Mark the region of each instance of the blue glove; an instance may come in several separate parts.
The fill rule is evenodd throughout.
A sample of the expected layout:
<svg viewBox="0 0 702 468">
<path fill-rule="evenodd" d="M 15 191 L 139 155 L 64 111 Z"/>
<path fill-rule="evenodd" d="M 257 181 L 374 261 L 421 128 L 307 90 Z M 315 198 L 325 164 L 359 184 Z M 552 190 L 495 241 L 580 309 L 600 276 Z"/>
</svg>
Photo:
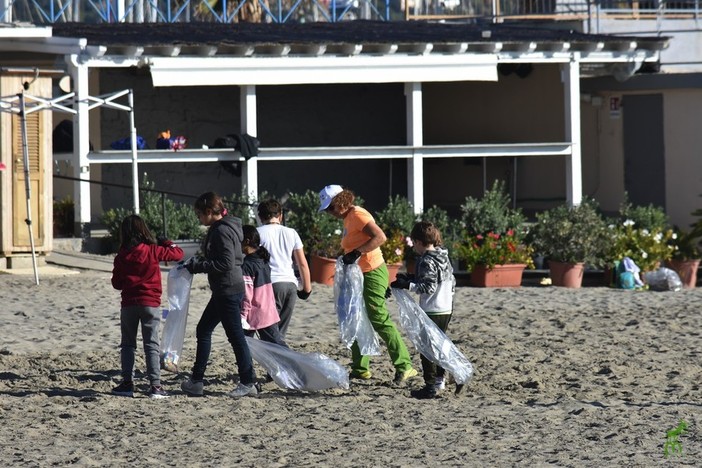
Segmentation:
<svg viewBox="0 0 702 468">
<path fill-rule="evenodd" d="M 342 261 L 344 265 L 349 265 L 354 263 L 361 257 L 362 253 L 355 249 L 350 252 L 342 256 Z"/>
</svg>

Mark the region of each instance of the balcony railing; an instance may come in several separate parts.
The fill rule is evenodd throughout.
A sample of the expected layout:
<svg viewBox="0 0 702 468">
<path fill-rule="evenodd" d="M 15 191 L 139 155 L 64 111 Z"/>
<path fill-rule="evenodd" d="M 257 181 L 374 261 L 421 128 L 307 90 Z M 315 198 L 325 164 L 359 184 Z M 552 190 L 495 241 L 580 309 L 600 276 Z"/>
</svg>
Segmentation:
<svg viewBox="0 0 702 468">
<path fill-rule="evenodd" d="M 699 18 L 701 0 L 401 0 L 143 0 L 0 0 L 0 22 L 28 22 L 36 24 L 48 24 L 60 22 L 110 23 L 115 22 L 219 22 L 223 23 L 244 22 L 333 22 L 358 19 L 390 20 L 433 19 L 473 19 L 477 21 L 496 22 L 516 20 L 591 20 L 595 18 L 632 19 L 657 18 Z"/>
</svg>

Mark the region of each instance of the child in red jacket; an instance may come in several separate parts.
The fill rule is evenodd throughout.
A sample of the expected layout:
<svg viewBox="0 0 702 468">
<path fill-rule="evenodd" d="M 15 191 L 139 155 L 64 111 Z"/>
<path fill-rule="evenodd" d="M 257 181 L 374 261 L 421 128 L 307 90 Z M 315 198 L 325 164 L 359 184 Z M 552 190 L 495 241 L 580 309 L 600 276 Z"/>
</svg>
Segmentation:
<svg viewBox="0 0 702 468">
<path fill-rule="evenodd" d="M 121 334 L 121 362 L 123 382 L 112 390 L 112 394 L 132 397 L 134 388 L 133 381 L 133 371 L 136 347 L 137 330 L 141 322 L 142 336 L 148 376 L 151 385 L 149 393 L 149 398 L 165 398 L 169 395 L 162 389 L 160 381 L 160 350 L 159 333 L 161 317 L 161 307 L 162 285 L 159 261 L 180 261 L 184 255 L 182 249 L 166 239 L 157 243 L 142 218 L 137 215 L 130 215 L 123 219 L 120 230 L 121 242 L 119 251 L 114 260 L 112 283 L 114 288 L 121 291 L 121 310 L 120 314 Z"/>
</svg>

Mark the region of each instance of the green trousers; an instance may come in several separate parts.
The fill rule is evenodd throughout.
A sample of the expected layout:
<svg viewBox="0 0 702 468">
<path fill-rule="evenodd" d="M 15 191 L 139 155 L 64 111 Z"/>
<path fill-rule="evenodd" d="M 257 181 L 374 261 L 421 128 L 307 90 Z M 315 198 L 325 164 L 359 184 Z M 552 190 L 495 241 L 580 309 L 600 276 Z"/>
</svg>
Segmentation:
<svg viewBox="0 0 702 468">
<path fill-rule="evenodd" d="M 404 372 L 412 368 L 411 359 L 407 348 L 400 334 L 390 316 L 386 306 L 385 292 L 388 286 L 388 271 L 384 262 L 381 266 L 364 274 L 363 295 L 367 314 L 374 329 L 385 343 L 396 371 Z M 352 371 L 356 373 L 369 371 L 370 357 L 362 355 L 358 345 L 355 341 L 351 348 L 352 354 Z"/>
</svg>

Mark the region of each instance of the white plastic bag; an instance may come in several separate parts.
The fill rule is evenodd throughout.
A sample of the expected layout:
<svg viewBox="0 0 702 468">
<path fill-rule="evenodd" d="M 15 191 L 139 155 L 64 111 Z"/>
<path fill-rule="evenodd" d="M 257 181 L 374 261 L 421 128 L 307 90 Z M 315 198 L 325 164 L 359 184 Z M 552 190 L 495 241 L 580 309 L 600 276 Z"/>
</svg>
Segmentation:
<svg viewBox="0 0 702 468">
<path fill-rule="evenodd" d="M 424 312 L 410 296 L 406 290 L 393 288 L 392 293 L 398 302 L 400 317 L 400 323 L 410 340 L 418 351 L 429 360 L 445 369 L 453 375 L 457 384 L 466 384 L 473 375 L 473 367 L 471 363 L 458 349 L 453 343 Z"/>
<path fill-rule="evenodd" d="M 250 337 L 245 337 L 253 359 L 263 367 L 280 387 L 296 390 L 317 391 L 334 388 L 349 389 L 348 371 L 336 361 L 323 354 L 315 352 L 311 353 L 300 353 L 276 344 L 254 339 Z"/>
<path fill-rule="evenodd" d="M 680 291 L 683 285 L 678 274 L 673 270 L 663 267 L 661 267 L 654 271 L 644 273 L 644 280 L 649 286 L 651 290 L 658 291 Z"/>
<path fill-rule="evenodd" d="M 381 351 L 379 341 L 366 312 L 363 296 L 363 273 L 357 264 L 344 265 L 340 256 L 337 260 L 334 281 L 334 289 L 335 309 L 339 323 L 341 340 L 349 350 L 356 340 L 362 355 L 379 355 Z"/>
<path fill-rule="evenodd" d="M 178 372 L 178 362 L 182 353 L 186 328 L 191 286 L 192 282 L 192 276 L 187 269 L 174 267 L 169 272 L 167 278 L 167 289 L 169 308 L 163 330 L 161 344 L 161 368 L 174 373 Z"/>
</svg>

